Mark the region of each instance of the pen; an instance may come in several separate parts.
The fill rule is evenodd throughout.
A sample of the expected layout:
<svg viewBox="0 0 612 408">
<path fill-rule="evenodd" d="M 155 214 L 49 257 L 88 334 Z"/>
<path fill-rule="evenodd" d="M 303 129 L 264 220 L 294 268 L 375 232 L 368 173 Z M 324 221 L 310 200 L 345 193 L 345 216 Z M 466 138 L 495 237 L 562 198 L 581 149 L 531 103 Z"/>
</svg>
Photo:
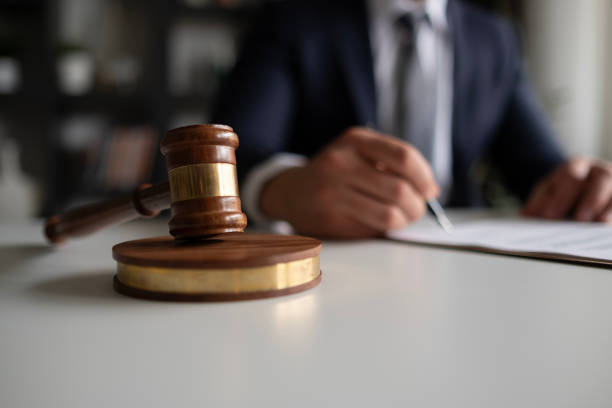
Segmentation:
<svg viewBox="0 0 612 408">
<path fill-rule="evenodd" d="M 430 213 L 435 217 L 438 224 L 448 233 L 452 233 L 454 228 L 453 225 L 447 216 L 443 208 L 439 202 L 435 199 L 427 200 L 427 206 Z"/>
</svg>

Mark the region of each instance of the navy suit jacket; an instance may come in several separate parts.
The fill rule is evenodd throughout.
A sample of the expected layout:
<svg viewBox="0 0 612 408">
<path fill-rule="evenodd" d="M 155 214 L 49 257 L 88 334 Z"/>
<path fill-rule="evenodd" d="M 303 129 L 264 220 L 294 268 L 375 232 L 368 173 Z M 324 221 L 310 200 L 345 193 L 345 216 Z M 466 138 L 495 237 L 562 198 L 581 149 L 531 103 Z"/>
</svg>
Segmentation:
<svg viewBox="0 0 612 408">
<path fill-rule="evenodd" d="M 246 38 L 238 62 L 219 94 L 213 120 L 233 127 L 241 139 L 237 153 L 239 180 L 253 167 L 278 152 L 291 152 L 312 156 L 350 126 L 377 123 L 373 62 L 368 33 L 368 17 L 365 1 L 323 0 L 275 2 L 267 6 Z M 454 90 L 452 135 L 453 151 L 453 187 L 450 204 L 458 206 L 481 204 L 481 197 L 472 176 L 473 165 L 485 156 L 498 167 L 508 187 L 524 199 L 535 183 L 565 159 L 554 139 L 552 129 L 537 103 L 525 78 L 520 50 L 511 25 L 502 18 L 459 0 L 449 0 L 447 13 L 454 46 Z"/>
</svg>

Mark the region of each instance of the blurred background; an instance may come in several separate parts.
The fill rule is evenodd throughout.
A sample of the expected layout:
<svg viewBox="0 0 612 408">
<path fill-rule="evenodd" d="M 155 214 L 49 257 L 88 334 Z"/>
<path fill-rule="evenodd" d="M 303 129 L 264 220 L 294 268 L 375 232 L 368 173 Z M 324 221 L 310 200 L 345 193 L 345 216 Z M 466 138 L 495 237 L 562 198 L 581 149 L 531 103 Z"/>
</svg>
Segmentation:
<svg viewBox="0 0 612 408">
<path fill-rule="evenodd" d="M 164 131 L 178 126 L 206 122 L 219 85 L 234 63 L 241 34 L 255 16 L 263 0 L 0 0 L 0 217 L 44 216 L 78 204 L 127 192 L 140 183 L 165 179 L 165 168 L 158 146 Z M 528 70 L 535 88 L 557 131 L 561 141 L 569 153 L 612 159 L 612 139 L 607 133 L 612 127 L 612 116 L 606 111 L 612 102 L 612 80 L 606 71 L 612 64 L 612 26 L 607 23 L 612 16 L 612 2 L 605 0 L 470 0 L 506 15 L 515 22 L 522 41 Z"/>
</svg>

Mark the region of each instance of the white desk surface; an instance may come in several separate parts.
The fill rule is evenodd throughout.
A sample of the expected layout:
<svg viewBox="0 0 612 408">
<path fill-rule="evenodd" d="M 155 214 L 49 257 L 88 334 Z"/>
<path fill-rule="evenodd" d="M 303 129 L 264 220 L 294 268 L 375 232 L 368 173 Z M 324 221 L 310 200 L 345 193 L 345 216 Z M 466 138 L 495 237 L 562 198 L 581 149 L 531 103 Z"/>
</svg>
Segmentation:
<svg viewBox="0 0 612 408">
<path fill-rule="evenodd" d="M 111 256 L 111 245 L 125 240 L 167 234 L 165 219 L 126 224 L 56 249 L 48 248 L 41 235 L 41 222 L 20 223 L 0 222 L 0 407 L 311 407 L 556 407 L 612 407 L 612 270 L 566 264 L 414 246 L 386 241 L 324 242 L 322 256 L 323 282 L 315 289 L 289 297 L 233 303 L 183 304 L 137 300 L 116 294 L 111 287 L 115 264 Z"/>
</svg>

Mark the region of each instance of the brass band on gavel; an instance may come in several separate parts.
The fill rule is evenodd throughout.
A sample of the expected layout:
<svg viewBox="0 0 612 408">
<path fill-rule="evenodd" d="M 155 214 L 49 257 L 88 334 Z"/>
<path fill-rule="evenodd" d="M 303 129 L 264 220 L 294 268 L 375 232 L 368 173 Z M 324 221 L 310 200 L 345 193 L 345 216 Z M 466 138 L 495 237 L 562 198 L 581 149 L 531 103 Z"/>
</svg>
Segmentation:
<svg viewBox="0 0 612 408">
<path fill-rule="evenodd" d="M 188 165 L 175 168 L 169 171 L 169 180 L 171 192 L 171 201 L 175 202 L 204 197 L 238 196 L 236 169 L 236 165 L 225 163 L 202 163 L 198 164 Z"/>
<path fill-rule="evenodd" d="M 240 294 L 286 290 L 307 284 L 320 277 L 319 256 L 308 258 L 288 262 L 281 262 L 265 266 L 232 268 L 177 268 L 142 266 L 118 262 L 117 269 L 117 279 L 124 285 L 137 289 L 152 292 L 192 294 L 203 295 L 217 293 L 223 293 L 227 296 Z M 115 251 L 121 251 L 116 246 Z"/>
<path fill-rule="evenodd" d="M 179 239 L 191 239 L 229 232 L 242 232 L 246 226 L 246 216 L 241 210 L 236 172 L 235 150 L 238 146 L 238 138 L 230 126 L 216 125 L 197 125 L 179 128 L 167 132 L 161 143 L 161 150 L 165 157 L 168 169 L 171 198 L 172 217 L 169 223 L 170 234 Z"/>
</svg>

